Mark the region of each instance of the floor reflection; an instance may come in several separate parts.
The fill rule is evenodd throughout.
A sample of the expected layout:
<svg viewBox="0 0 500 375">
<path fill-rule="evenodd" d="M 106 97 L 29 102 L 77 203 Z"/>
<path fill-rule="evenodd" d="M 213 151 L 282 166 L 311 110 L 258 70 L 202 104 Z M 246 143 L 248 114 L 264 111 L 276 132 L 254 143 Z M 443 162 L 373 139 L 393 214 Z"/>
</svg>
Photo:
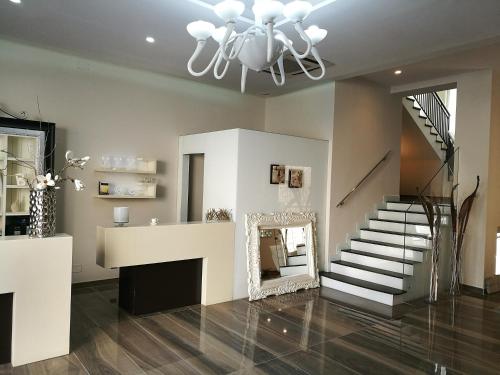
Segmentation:
<svg viewBox="0 0 500 375">
<path fill-rule="evenodd" d="M 443 298 L 435 305 L 418 302 L 408 305 L 405 313 L 398 319 L 389 319 L 347 306 L 344 299 L 331 301 L 321 297 L 318 289 L 269 298 L 253 302 L 239 300 L 207 307 L 195 306 L 138 317 L 131 316 L 118 309 L 116 283 L 98 285 L 74 290 L 71 329 L 71 355 L 15 368 L 6 365 L 0 366 L 0 374 L 259 374 L 469 374 L 500 374 L 500 297 L 480 298 L 468 295 L 452 298 Z"/>
</svg>

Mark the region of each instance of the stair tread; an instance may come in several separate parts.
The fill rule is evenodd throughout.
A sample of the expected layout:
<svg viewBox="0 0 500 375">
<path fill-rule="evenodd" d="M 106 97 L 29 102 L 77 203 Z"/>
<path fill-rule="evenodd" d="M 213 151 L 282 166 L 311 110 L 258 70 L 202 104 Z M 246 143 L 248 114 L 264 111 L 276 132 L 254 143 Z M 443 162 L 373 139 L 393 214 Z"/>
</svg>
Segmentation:
<svg viewBox="0 0 500 375">
<path fill-rule="evenodd" d="M 368 220 L 372 221 L 376 221 L 394 223 L 401 224 L 416 225 L 429 227 L 429 224 L 413 222 L 408 222 L 393 220 L 383 219 L 375 218 L 371 218 Z"/>
<path fill-rule="evenodd" d="M 366 281 L 359 279 L 337 274 L 332 272 L 321 272 L 320 276 L 326 277 L 335 280 L 349 284 L 368 289 L 376 291 L 383 293 L 394 295 L 400 295 L 406 293 L 404 290 L 394 288 Z"/>
<path fill-rule="evenodd" d="M 421 262 L 405 259 L 394 257 L 387 256 L 374 253 L 351 249 L 345 249 L 340 251 L 344 252 L 360 255 L 379 259 L 386 260 L 409 265 L 413 265 L 421 263 Z"/>
<path fill-rule="evenodd" d="M 334 261 L 330 262 L 336 264 L 367 271 L 371 272 L 401 279 L 402 279 L 406 276 L 403 273 L 395 272 L 373 267 L 368 266 L 356 263 L 345 261 L 339 260 Z"/>
<path fill-rule="evenodd" d="M 406 246 L 397 244 L 390 243 L 371 240 L 359 238 L 352 238 L 351 241 L 355 241 L 360 242 L 369 243 L 382 246 L 388 247 L 399 248 L 409 250 L 418 251 L 422 252 L 429 249 L 423 248 L 410 246 Z"/>
<path fill-rule="evenodd" d="M 431 237 L 430 235 L 426 234 L 422 234 L 406 233 L 390 231 L 382 230 L 378 229 L 362 228 L 359 230 L 363 231 L 367 231 L 380 233 L 393 235 L 397 235 L 409 237 L 413 237 L 424 238 L 426 239 Z"/>
</svg>

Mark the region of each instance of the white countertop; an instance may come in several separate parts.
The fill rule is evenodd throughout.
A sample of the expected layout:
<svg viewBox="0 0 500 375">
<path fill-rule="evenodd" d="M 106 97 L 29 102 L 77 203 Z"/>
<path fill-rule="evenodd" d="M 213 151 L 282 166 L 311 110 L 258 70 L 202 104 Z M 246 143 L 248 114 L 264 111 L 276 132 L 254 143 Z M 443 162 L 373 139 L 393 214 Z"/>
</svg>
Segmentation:
<svg viewBox="0 0 500 375">
<path fill-rule="evenodd" d="M 59 238 L 72 237 L 68 234 L 63 233 L 59 233 L 52 237 L 40 238 L 34 237 L 36 238 L 31 238 L 27 235 L 10 236 L 0 237 L 0 241 L 11 241 L 28 240 L 32 241 L 43 240 L 49 240 L 55 238 Z"/>
</svg>

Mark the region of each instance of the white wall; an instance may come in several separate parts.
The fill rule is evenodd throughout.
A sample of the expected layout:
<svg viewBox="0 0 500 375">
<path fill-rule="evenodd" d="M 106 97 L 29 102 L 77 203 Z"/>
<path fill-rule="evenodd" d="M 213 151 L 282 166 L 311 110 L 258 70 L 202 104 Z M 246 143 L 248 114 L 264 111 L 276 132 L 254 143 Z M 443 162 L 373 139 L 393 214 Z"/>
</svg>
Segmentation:
<svg viewBox="0 0 500 375">
<path fill-rule="evenodd" d="M 324 141 L 239 129 L 181 137 L 179 155 L 205 152 L 205 172 L 204 211 L 208 208 L 229 208 L 233 210 L 236 227 L 235 245 L 234 298 L 242 298 L 248 296 L 245 214 L 255 212 L 269 213 L 289 210 L 296 211 L 311 210 L 316 212 L 318 220 L 318 252 L 320 260 L 324 262 L 326 209 L 326 193 L 328 158 L 328 142 Z M 270 164 L 283 164 L 304 169 L 304 187 L 300 189 L 291 189 L 284 185 L 270 185 L 270 168 Z M 179 157 L 181 163 L 178 170 L 183 170 L 182 161 L 187 159 Z"/>
<path fill-rule="evenodd" d="M 178 135 L 238 127 L 256 129 L 264 129 L 265 100 L 259 98 L 190 81 L 163 76 L 96 62 L 36 48 L 0 41 L 0 105 L 15 112 L 26 110 L 32 120 L 38 118 L 36 100 L 38 96 L 43 119 L 57 123 L 57 139 L 56 166 L 61 166 L 65 149 L 72 149 L 77 155 L 88 154 L 94 159 L 86 171 L 76 173 L 88 184 L 88 190 L 78 194 L 68 187 L 58 195 L 58 230 L 74 235 L 74 264 L 82 265 L 83 272 L 75 274 L 73 280 L 78 282 L 114 277 L 117 273 L 105 270 L 95 265 L 95 251 L 96 225 L 111 225 L 113 206 L 127 204 L 130 208 L 131 224 L 144 223 L 157 216 L 163 223 L 176 221 L 177 189 L 177 165 Z M 116 201 L 95 199 L 98 179 L 106 177 L 93 172 L 101 154 L 112 154 L 139 155 L 156 158 L 160 161 L 157 179 L 160 186 L 158 199 L 146 201 Z"/>
<path fill-rule="evenodd" d="M 230 209 L 234 213 L 236 209 L 236 205 L 238 169 L 238 129 L 183 136 L 179 138 L 178 192 L 177 221 L 186 221 L 185 213 L 187 208 L 187 203 L 184 198 L 187 198 L 187 187 L 188 171 L 185 166 L 189 165 L 188 160 L 180 156 L 191 154 L 203 153 L 205 156 L 204 166 L 203 191 L 203 216 L 208 208 L 221 208 Z"/>
<path fill-rule="evenodd" d="M 318 250 L 319 264 L 324 263 L 326 225 L 326 197 L 328 174 L 328 141 L 303 138 L 245 130 L 239 130 L 238 163 L 238 178 L 236 218 L 236 233 L 235 274 L 244 275 L 235 279 L 234 292 L 234 298 L 242 298 L 248 296 L 245 220 L 245 214 L 255 212 L 304 211 L 313 211 L 317 214 Z M 271 164 L 283 164 L 287 166 L 294 166 L 304 170 L 304 186 L 300 189 L 291 189 L 286 185 L 273 185 L 269 183 Z M 288 170 L 286 174 L 288 182 Z"/>
</svg>

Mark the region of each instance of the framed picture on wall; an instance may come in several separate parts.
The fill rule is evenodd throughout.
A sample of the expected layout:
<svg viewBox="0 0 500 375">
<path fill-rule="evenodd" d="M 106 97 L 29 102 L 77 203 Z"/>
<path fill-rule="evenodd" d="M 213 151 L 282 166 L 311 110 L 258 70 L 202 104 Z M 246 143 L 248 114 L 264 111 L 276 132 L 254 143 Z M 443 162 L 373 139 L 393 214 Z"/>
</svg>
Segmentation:
<svg viewBox="0 0 500 375">
<path fill-rule="evenodd" d="M 272 164 L 270 168 L 270 183 L 273 184 L 285 184 L 285 167 L 284 165 Z"/>
<path fill-rule="evenodd" d="M 290 169 L 289 172 L 289 180 L 288 184 L 289 188 L 302 188 L 303 186 L 303 170 L 299 169 Z"/>
</svg>

